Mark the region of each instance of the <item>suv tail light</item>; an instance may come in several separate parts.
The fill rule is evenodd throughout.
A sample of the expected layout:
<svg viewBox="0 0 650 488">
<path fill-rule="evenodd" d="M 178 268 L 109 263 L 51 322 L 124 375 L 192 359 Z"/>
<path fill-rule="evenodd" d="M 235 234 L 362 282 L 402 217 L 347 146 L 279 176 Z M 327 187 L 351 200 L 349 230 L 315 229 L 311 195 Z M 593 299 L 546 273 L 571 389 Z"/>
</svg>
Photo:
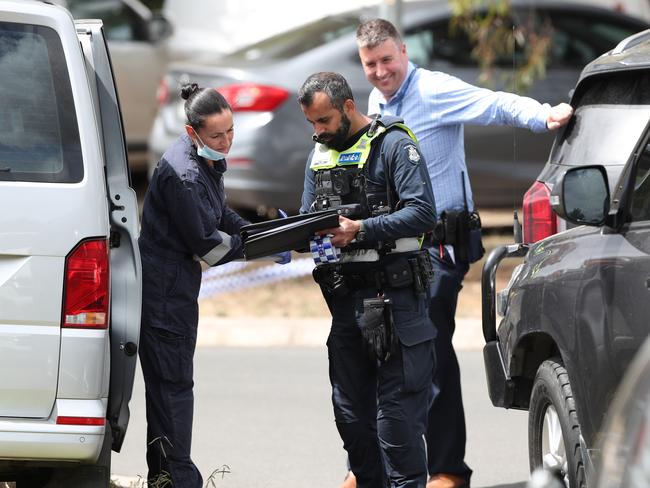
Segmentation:
<svg viewBox="0 0 650 488">
<path fill-rule="evenodd" d="M 226 99 L 229 103 L 233 111 L 270 111 L 274 110 L 284 102 L 289 96 L 289 92 L 281 88 L 270 86 L 251 83 L 243 83 L 223 86 L 217 89 Z"/>
<path fill-rule="evenodd" d="M 164 105 L 169 101 L 170 90 L 169 89 L 169 83 L 167 79 L 167 76 L 163 76 L 160 81 L 156 93 L 156 99 L 158 106 L 162 107 Z"/>
<path fill-rule="evenodd" d="M 107 328 L 109 311 L 109 256 L 107 240 L 103 239 L 83 241 L 67 256 L 65 264 L 63 327 L 80 328 Z"/>
<path fill-rule="evenodd" d="M 546 185 L 537 180 L 529 189 L 524 196 L 523 203 L 523 239 L 524 243 L 533 243 L 557 233 L 557 220 L 550 203 L 551 192 Z"/>
</svg>

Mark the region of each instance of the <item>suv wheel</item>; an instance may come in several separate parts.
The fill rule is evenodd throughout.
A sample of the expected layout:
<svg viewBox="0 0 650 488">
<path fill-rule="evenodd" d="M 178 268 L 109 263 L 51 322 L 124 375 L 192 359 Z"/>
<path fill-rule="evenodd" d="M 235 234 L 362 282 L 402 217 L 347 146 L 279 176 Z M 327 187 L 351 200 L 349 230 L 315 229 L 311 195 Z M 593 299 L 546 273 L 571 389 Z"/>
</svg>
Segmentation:
<svg viewBox="0 0 650 488">
<path fill-rule="evenodd" d="M 538 467 L 542 467 L 560 472 L 566 486 L 570 488 L 583 488 L 585 484 L 585 470 L 580 448 L 580 429 L 568 373 L 558 357 L 542 362 L 537 372 L 531 395 L 529 411 L 529 457 L 531 472 Z"/>
</svg>

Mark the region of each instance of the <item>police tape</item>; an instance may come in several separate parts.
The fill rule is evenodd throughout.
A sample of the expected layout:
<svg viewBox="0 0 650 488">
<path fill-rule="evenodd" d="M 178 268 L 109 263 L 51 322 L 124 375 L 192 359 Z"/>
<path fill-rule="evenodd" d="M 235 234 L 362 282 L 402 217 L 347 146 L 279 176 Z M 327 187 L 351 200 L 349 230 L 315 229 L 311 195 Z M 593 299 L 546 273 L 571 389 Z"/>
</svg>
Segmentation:
<svg viewBox="0 0 650 488">
<path fill-rule="evenodd" d="M 272 264 L 255 268 L 249 271 L 244 271 L 252 264 L 248 262 L 232 262 L 209 269 L 203 272 L 201 286 L 199 294 L 199 299 L 207 298 L 224 293 L 243 290 L 266 285 L 281 281 L 310 275 L 315 265 L 314 260 L 310 258 L 295 259 L 285 265 Z"/>
</svg>

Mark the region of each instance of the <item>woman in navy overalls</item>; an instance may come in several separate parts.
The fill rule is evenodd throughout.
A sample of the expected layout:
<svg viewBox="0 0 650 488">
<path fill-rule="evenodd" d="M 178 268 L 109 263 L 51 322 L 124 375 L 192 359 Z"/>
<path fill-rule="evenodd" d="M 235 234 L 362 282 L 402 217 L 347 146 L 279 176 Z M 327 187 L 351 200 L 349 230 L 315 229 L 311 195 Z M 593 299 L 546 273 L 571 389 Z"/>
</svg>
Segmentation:
<svg viewBox="0 0 650 488">
<path fill-rule="evenodd" d="M 241 227 L 249 223 L 226 206 L 223 181 L 226 164 L 225 158 L 231 146 L 234 132 L 232 111 L 225 98 L 214 89 L 200 89 L 195 83 L 182 88 L 181 95 L 185 100 L 186 132 L 173 143 L 161 158 L 153 175 L 145 198 L 139 246 L 142 258 L 143 304 L 139 352 L 146 390 L 148 480 L 150 484 L 164 476 L 169 476 L 175 488 L 201 488 L 202 477 L 190 456 L 193 410 L 193 357 L 196 344 L 198 319 L 198 298 L 202 272 L 201 261 L 212 266 L 242 257 L 242 245 L 239 233 Z"/>
</svg>

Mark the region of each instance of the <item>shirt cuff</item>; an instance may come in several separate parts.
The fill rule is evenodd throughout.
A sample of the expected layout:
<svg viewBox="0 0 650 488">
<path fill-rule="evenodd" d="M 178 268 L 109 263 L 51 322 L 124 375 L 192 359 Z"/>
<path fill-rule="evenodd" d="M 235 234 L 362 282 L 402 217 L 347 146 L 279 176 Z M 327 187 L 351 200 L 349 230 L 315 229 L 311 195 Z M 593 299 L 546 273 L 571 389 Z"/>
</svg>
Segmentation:
<svg viewBox="0 0 650 488">
<path fill-rule="evenodd" d="M 547 121 L 551 111 L 551 106 L 547 103 L 543 104 L 539 114 L 539 118 L 538 120 L 540 123 L 539 128 L 535 127 L 533 129 L 534 132 L 546 132 L 550 129 L 548 129 Z"/>
</svg>

